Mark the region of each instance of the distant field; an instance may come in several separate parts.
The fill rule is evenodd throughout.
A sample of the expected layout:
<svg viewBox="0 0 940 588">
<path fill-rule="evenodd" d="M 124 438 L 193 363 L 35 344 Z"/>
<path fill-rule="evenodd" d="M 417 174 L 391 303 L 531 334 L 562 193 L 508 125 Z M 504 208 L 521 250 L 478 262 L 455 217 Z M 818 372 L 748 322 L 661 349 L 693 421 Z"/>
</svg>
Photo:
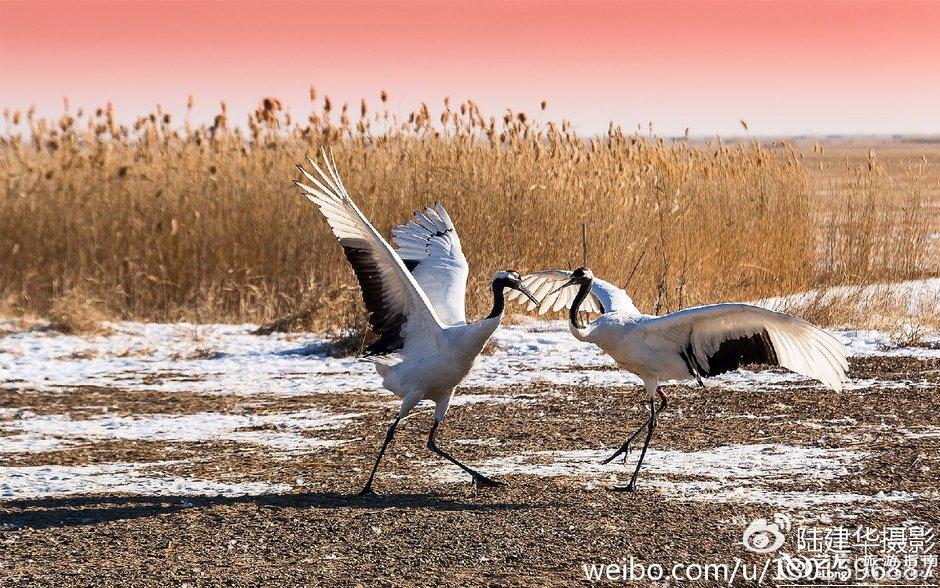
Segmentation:
<svg viewBox="0 0 940 588">
<path fill-rule="evenodd" d="M 70 113 L 53 122 L 9 111 L 0 144 L 0 167 L 5 177 L 0 201 L 0 313 L 48 317 L 74 330 L 91 329 L 99 319 L 212 322 L 262 322 L 297 314 L 296 328 L 356 324 L 360 305 L 351 270 L 314 208 L 289 183 L 299 175 L 293 166 L 325 145 L 332 148 L 353 196 L 382 232 L 407 219 L 410 211 L 440 199 L 455 219 L 471 265 L 470 316 L 482 314 L 488 294 L 484 279 L 503 266 L 523 271 L 580 264 L 580 222 L 590 227 L 590 264 L 597 273 L 627 288 L 644 311 L 657 313 L 716 300 L 749 300 L 836 285 L 863 285 L 939 276 L 940 144 L 924 140 L 822 140 L 711 142 L 668 140 L 611 129 L 607 135 L 586 140 L 565 122 L 545 122 L 543 113 L 488 116 L 471 102 L 448 105 L 433 114 L 423 105 L 401 121 L 389 113 L 384 102 L 347 109 L 317 98 L 308 117 L 292 118 L 275 99 L 266 99 L 242 131 L 221 111 L 212 126 L 195 127 L 162 111 L 143 116 L 131 128 L 117 124 L 110 108 Z M 847 304 L 805 305 L 795 311 L 827 324 L 895 322 L 903 301 L 880 301 L 877 313 Z M 909 317 L 935 326 L 938 305 Z"/>
</svg>

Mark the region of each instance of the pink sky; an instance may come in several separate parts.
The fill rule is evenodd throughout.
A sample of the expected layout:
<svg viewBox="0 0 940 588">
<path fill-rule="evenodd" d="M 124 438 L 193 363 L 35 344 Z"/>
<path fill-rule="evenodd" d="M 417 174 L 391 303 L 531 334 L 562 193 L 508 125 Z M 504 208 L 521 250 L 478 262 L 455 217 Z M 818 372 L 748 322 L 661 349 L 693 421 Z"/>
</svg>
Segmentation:
<svg viewBox="0 0 940 588">
<path fill-rule="evenodd" d="M 739 134 L 738 119 L 747 119 L 754 134 L 940 132 L 940 2 L 576 2 L 572 3 L 390 2 L 305 3 L 293 2 L 0 2 L 0 106 L 22 108 L 35 104 L 41 114 L 60 114 L 63 95 L 75 106 L 95 107 L 111 99 L 123 118 L 150 111 L 157 102 L 181 115 L 188 92 L 196 97 L 195 119 L 207 119 L 224 97 L 236 122 L 265 95 L 280 97 L 296 114 L 307 113 L 309 85 L 357 108 L 360 96 L 375 104 L 380 89 L 388 89 L 393 109 L 406 113 L 424 99 L 437 111 L 445 95 L 457 101 L 470 97 L 494 115 L 506 107 L 535 113 L 542 98 L 548 100 L 550 118 L 568 117 L 582 133 L 602 132 L 610 119 L 629 129 L 652 120 L 658 133 Z"/>
</svg>

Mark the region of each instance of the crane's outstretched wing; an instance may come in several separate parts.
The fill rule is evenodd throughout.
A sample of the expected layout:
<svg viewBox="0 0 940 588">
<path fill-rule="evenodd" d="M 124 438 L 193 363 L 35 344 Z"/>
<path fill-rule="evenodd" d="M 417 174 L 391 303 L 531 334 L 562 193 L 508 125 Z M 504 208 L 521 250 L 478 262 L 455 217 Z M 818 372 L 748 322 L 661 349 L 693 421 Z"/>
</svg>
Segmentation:
<svg viewBox="0 0 940 588">
<path fill-rule="evenodd" d="M 367 348 L 366 355 L 381 355 L 412 347 L 420 348 L 425 345 L 438 346 L 443 328 L 430 302 L 402 261 L 366 218 L 351 199 L 330 158 L 324 151 L 323 156 L 327 172 L 323 171 L 313 159 L 307 158 L 317 173 L 318 177 L 298 165 L 301 172 L 313 185 L 295 182 L 319 208 L 342 246 L 360 285 L 372 328 L 379 336 L 378 340 Z"/>
<path fill-rule="evenodd" d="M 393 240 L 397 247 L 396 251 L 421 287 L 441 320 L 445 324 L 465 323 L 466 284 L 469 272 L 469 267 L 453 222 L 444 208 L 439 202 L 433 208 L 428 207 L 422 212 L 415 212 L 413 219 L 392 229 Z"/>
<path fill-rule="evenodd" d="M 752 363 L 778 365 L 817 380 L 837 392 L 842 389 L 848 367 L 846 348 L 834 336 L 797 317 L 745 304 L 717 304 L 686 309 L 663 316 L 645 320 L 638 325 L 636 334 L 642 336 L 644 344 L 653 349 L 675 351 L 685 362 L 691 377 L 714 376 Z"/>
<path fill-rule="evenodd" d="M 555 291 L 572 277 L 572 272 L 564 270 L 544 270 L 526 275 L 522 278 L 522 282 L 540 302 L 538 306 L 538 314 L 570 308 L 578 291 L 578 286 L 574 285 Z M 580 310 L 593 313 L 604 313 L 618 311 L 639 312 L 628 295 L 621 289 L 603 280 L 594 278 L 590 293 L 581 305 Z M 536 308 L 535 303 L 520 297 L 521 293 L 514 290 L 507 295 L 509 300 L 519 299 L 519 303 L 527 303 L 526 311 L 530 311 Z"/>
</svg>

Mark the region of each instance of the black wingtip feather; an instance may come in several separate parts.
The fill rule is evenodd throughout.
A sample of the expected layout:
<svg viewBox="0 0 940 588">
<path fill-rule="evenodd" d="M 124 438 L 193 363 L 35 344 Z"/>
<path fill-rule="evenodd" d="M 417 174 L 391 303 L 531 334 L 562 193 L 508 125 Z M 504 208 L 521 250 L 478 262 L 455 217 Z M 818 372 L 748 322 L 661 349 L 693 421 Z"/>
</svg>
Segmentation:
<svg viewBox="0 0 940 588">
<path fill-rule="evenodd" d="M 402 328 L 407 321 L 407 317 L 401 313 L 390 308 L 385 302 L 380 275 L 378 268 L 369 251 L 349 245 L 343 245 L 344 252 L 355 273 L 361 289 L 363 298 L 368 314 L 368 318 L 373 331 L 380 337 L 366 349 L 366 355 L 384 355 L 401 349 L 404 344 L 401 332 Z"/>
<path fill-rule="evenodd" d="M 744 366 L 755 364 L 772 365 L 779 365 L 778 358 L 766 328 L 757 333 L 723 341 L 715 352 L 707 357 L 708 369 L 701 365 L 690 343 L 685 350 L 684 359 L 691 375 L 697 378 L 701 376 L 714 376 L 738 369 Z"/>
</svg>

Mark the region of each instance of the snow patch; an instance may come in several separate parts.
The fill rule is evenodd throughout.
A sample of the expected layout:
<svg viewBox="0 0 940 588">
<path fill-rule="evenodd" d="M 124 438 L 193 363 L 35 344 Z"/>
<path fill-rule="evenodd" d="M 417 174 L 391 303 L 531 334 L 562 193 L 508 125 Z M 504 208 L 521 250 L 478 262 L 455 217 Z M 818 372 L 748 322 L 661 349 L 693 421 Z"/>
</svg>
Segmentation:
<svg viewBox="0 0 940 588">
<path fill-rule="evenodd" d="M 888 299 L 906 302 L 908 314 L 914 315 L 927 305 L 940 305 L 940 277 L 931 279 L 917 280 L 862 286 L 844 286 L 821 289 L 814 289 L 803 292 L 757 300 L 753 304 L 777 311 L 786 312 L 791 309 L 809 306 L 824 306 L 843 301 L 848 303 L 869 304 Z"/>
<path fill-rule="evenodd" d="M 66 415 L 33 415 L 0 423 L 0 429 L 14 434 L 0 438 L 0 452 L 30 452 L 55 450 L 84 441 L 121 440 L 160 442 L 192 442 L 225 441 L 262 445 L 283 452 L 304 451 L 341 444 L 345 441 L 320 439 L 303 435 L 305 431 L 339 428 L 361 415 L 357 414 L 334 415 L 315 410 L 308 410 L 303 412 L 254 415 L 225 414 L 208 412 L 181 415 L 149 414 L 126 416 L 103 415 L 84 420 L 73 420 Z"/>
<path fill-rule="evenodd" d="M 521 398 L 503 395 L 481 394 L 462 394 L 458 389 L 451 399 L 449 406 L 461 406 L 484 403 L 485 404 L 522 404 L 534 402 L 533 398 Z"/>
<path fill-rule="evenodd" d="M 305 355 L 298 353 L 311 343 L 326 343 L 317 336 L 276 333 L 265 336 L 252 335 L 255 325 L 220 325 L 162 324 L 122 322 L 107 324 L 110 334 L 85 337 L 38 331 L 15 332 L 0 339 L 0 382 L 20 388 L 47 390 L 80 385 L 118 387 L 130 391 L 141 390 L 180 391 L 244 395 L 263 394 L 295 395 L 313 393 L 381 389 L 381 383 L 372 366 L 353 358 L 334 358 L 324 355 Z"/>
<path fill-rule="evenodd" d="M 852 356 L 861 357 L 872 357 L 876 356 L 891 357 L 916 357 L 924 359 L 940 358 L 940 337 L 928 337 L 924 339 L 924 345 L 916 347 L 898 347 L 890 336 L 884 332 L 867 330 L 853 330 L 836 332 L 846 346 Z"/>
<path fill-rule="evenodd" d="M 911 439 L 940 439 L 940 427 L 932 426 L 923 426 L 912 429 L 901 429 L 901 432 L 907 437 Z"/>
<path fill-rule="evenodd" d="M 679 500 L 768 503 L 779 507 L 806 508 L 818 504 L 911 500 L 910 495 L 890 494 L 874 495 L 802 490 L 780 490 L 780 486 L 814 484 L 847 476 L 857 469 L 868 453 L 850 450 L 792 446 L 777 444 L 723 445 L 709 450 L 689 452 L 651 449 L 647 452 L 640 478 L 640 485 L 654 488 L 666 496 Z M 529 452 L 503 458 L 498 458 L 479 464 L 479 470 L 493 476 L 530 475 L 545 477 L 584 477 L 593 488 L 601 479 L 624 485 L 631 475 L 635 457 L 631 457 L 626 467 L 616 460 L 604 466 L 600 461 L 612 454 L 612 450 L 549 451 Z M 458 469 L 447 465 L 433 464 L 436 476 L 443 481 L 464 481 L 467 476 Z"/>
<path fill-rule="evenodd" d="M 168 496 L 177 495 L 233 496 L 285 492 L 291 489 L 290 485 L 259 482 L 226 483 L 161 474 L 159 468 L 172 462 L 151 463 L 116 463 L 74 466 L 55 466 L 0 467 L 0 500 L 39 498 L 79 494 L 83 495 L 113 493 Z"/>
</svg>

